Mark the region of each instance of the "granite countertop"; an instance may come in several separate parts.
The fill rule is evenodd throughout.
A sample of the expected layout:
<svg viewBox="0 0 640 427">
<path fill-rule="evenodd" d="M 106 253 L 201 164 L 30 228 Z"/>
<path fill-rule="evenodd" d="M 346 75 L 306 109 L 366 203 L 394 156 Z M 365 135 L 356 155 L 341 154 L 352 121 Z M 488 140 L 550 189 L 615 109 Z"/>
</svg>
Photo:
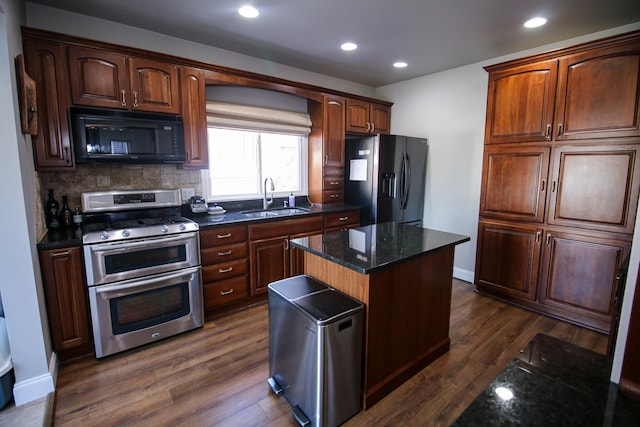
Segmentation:
<svg viewBox="0 0 640 427">
<path fill-rule="evenodd" d="M 334 262 L 363 274 L 367 274 L 395 263 L 415 257 L 433 251 L 469 241 L 471 237 L 435 230 L 390 222 L 360 227 L 358 228 L 299 238 L 291 240 L 291 245 Z"/>
</svg>

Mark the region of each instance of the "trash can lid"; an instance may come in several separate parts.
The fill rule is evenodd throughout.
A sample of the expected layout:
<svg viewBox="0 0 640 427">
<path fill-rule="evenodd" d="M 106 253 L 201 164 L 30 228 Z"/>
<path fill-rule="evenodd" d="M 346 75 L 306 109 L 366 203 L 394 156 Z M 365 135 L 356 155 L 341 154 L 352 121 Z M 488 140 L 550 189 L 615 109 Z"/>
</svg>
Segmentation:
<svg viewBox="0 0 640 427">
<path fill-rule="evenodd" d="M 294 304 L 298 305 L 301 309 L 315 319 L 316 323 L 319 325 L 327 324 L 353 314 L 363 309 L 363 304 L 360 302 L 329 287 L 327 290 L 305 296 L 295 300 Z"/>
<path fill-rule="evenodd" d="M 268 285 L 268 288 L 275 291 L 286 299 L 289 300 L 294 300 L 306 295 L 329 289 L 329 286 L 307 275 L 300 275 L 288 278 L 287 278 L 273 282 Z"/>
</svg>

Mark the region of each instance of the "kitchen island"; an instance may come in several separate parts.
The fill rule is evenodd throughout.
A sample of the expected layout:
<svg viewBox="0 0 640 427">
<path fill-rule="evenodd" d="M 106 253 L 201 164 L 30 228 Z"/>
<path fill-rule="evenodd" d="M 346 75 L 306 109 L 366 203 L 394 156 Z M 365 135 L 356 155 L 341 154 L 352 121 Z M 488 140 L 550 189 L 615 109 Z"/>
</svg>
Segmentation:
<svg viewBox="0 0 640 427">
<path fill-rule="evenodd" d="M 291 240 L 291 245 L 304 251 L 304 272 L 309 275 L 363 302 L 366 308 L 365 314 L 363 408 L 370 407 L 427 365 L 449 350 L 449 326 L 454 250 L 456 245 L 469 241 L 469 237 L 440 231 L 392 223 L 384 223 Z"/>
</svg>

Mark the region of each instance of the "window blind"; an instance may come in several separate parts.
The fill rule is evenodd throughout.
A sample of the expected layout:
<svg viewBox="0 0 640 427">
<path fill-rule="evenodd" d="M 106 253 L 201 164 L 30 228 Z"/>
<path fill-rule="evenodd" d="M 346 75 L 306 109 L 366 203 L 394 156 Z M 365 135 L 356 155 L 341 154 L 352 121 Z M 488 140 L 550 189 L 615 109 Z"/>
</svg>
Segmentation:
<svg viewBox="0 0 640 427">
<path fill-rule="evenodd" d="M 311 132 L 311 120 L 307 113 L 227 103 L 207 100 L 206 105 L 207 125 L 218 127 L 275 133 L 291 134 L 306 136 Z"/>
</svg>

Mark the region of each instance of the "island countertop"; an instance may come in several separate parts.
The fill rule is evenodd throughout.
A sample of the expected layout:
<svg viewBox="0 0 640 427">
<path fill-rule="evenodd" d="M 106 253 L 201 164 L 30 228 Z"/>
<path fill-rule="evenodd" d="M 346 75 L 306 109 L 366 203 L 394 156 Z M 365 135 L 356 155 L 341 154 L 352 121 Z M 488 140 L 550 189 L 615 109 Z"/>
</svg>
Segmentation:
<svg viewBox="0 0 640 427">
<path fill-rule="evenodd" d="M 297 238 L 290 241 L 292 246 L 311 253 L 363 274 L 367 274 L 390 265 L 422 255 L 422 254 L 469 241 L 471 237 L 436 230 L 411 226 L 392 222 L 376 224 L 319 235 Z"/>
</svg>

